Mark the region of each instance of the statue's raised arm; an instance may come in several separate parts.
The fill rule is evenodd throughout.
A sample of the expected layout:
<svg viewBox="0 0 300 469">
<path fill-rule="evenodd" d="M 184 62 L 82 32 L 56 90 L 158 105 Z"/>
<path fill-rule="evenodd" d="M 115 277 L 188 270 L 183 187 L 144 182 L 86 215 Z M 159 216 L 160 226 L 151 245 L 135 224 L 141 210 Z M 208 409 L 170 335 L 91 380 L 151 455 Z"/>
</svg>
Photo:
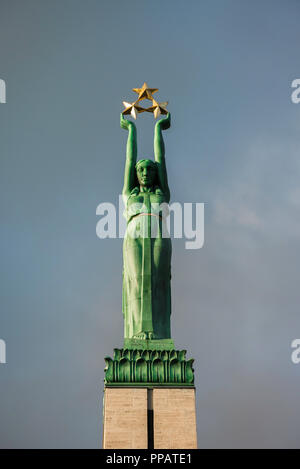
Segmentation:
<svg viewBox="0 0 300 469">
<path fill-rule="evenodd" d="M 135 168 L 137 156 L 137 148 L 136 127 L 134 123 L 124 118 L 121 113 L 120 120 L 120 125 L 122 129 L 128 130 L 128 135 L 126 151 L 126 159 L 124 177 L 124 184 L 122 193 L 124 197 L 128 198 L 135 184 Z"/>
<path fill-rule="evenodd" d="M 154 137 L 154 151 L 155 159 L 157 167 L 159 184 L 161 188 L 165 195 L 166 201 L 169 202 L 170 198 L 170 192 L 168 184 L 167 172 L 166 168 L 165 159 L 165 148 L 163 139 L 162 130 L 165 130 L 169 128 L 171 124 L 171 117 L 169 112 L 166 118 L 158 121 L 155 126 Z"/>
</svg>

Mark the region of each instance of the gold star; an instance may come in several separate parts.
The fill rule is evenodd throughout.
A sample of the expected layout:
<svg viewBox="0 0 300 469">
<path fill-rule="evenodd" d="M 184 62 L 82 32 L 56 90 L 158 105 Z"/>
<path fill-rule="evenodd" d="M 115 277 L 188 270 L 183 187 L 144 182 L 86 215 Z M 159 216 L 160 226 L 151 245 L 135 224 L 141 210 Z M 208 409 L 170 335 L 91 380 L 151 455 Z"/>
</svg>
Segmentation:
<svg viewBox="0 0 300 469">
<path fill-rule="evenodd" d="M 137 112 L 140 113 L 145 111 L 145 109 L 137 105 L 137 101 L 130 103 L 123 101 L 123 104 L 125 108 L 122 112 L 123 115 L 130 114 L 136 119 L 137 115 Z"/>
<path fill-rule="evenodd" d="M 143 88 L 134 88 L 133 91 L 137 93 L 138 93 L 138 101 L 145 99 L 153 100 L 152 95 L 152 94 L 158 91 L 158 89 L 153 88 L 149 88 L 146 82 L 145 82 L 142 87 Z"/>
<path fill-rule="evenodd" d="M 154 116 L 154 118 L 157 118 L 159 115 L 164 114 L 168 114 L 168 109 L 167 111 L 166 107 L 168 104 L 168 102 L 166 102 L 158 103 L 156 100 L 152 99 L 152 105 L 150 108 L 144 109 L 148 112 L 153 112 Z"/>
</svg>

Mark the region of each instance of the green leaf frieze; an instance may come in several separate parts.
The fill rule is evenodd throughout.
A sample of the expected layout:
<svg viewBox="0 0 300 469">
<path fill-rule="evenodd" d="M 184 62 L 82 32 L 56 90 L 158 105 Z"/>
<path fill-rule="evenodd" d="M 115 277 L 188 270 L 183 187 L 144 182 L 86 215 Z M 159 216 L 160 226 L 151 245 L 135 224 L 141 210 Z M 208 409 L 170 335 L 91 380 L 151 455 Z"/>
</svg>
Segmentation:
<svg viewBox="0 0 300 469">
<path fill-rule="evenodd" d="M 125 384 L 142 383 L 173 384 L 192 385 L 194 382 L 194 372 L 193 365 L 194 359 L 185 360 L 186 350 L 144 350 L 114 349 L 113 359 L 109 357 L 105 357 L 105 384 L 114 384 L 121 383 Z"/>
</svg>

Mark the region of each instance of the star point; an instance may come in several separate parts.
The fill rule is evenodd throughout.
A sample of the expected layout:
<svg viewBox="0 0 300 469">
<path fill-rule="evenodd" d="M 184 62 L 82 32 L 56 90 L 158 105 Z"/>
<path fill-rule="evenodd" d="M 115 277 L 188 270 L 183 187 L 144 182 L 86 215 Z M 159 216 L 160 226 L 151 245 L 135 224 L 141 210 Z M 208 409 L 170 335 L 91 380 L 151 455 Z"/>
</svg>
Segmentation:
<svg viewBox="0 0 300 469">
<path fill-rule="evenodd" d="M 147 112 L 153 112 L 154 116 L 154 118 L 156 118 L 160 115 L 164 115 L 168 114 L 168 109 L 167 111 L 166 107 L 168 104 L 168 102 L 162 102 L 160 103 L 158 102 L 154 99 L 152 99 L 152 106 L 146 109 Z"/>
<path fill-rule="evenodd" d="M 131 103 L 124 101 L 123 100 L 123 104 L 125 108 L 122 112 L 123 116 L 124 115 L 130 114 L 135 120 L 137 116 L 137 113 L 140 113 L 145 111 L 145 109 L 137 105 L 138 101 Z"/>
<path fill-rule="evenodd" d="M 135 88 L 132 90 L 138 94 L 137 102 L 138 101 L 142 101 L 140 100 L 147 99 L 151 100 L 153 99 L 152 95 L 159 90 L 155 88 L 149 88 L 146 82 L 144 82 L 143 86 L 140 88 Z"/>
</svg>

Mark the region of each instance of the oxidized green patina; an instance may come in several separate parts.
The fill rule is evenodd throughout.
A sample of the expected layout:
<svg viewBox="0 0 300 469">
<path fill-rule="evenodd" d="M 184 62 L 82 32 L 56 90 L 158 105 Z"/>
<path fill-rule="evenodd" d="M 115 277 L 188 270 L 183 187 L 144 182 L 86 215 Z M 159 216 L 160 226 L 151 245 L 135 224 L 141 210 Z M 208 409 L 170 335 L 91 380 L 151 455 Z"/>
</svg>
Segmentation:
<svg viewBox="0 0 300 469">
<path fill-rule="evenodd" d="M 168 236 L 164 236 L 167 232 L 164 211 L 161 210 L 161 204 L 168 204 L 170 197 L 165 160 L 165 152 L 162 131 L 170 127 L 170 114 L 156 123 L 154 137 L 154 151 L 155 161 L 144 159 L 136 163 L 137 157 L 137 147 L 136 128 L 134 123 L 123 118 L 121 113 L 121 127 L 129 131 L 128 136 L 124 179 L 123 198 L 126 209 L 127 227 L 123 248 L 123 295 L 124 339 L 169 339 L 171 335 L 170 330 L 171 296 L 170 282 L 171 272 L 171 241 Z"/>
<path fill-rule="evenodd" d="M 129 385 L 150 385 L 193 386 L 194 380 L 193 359 L 185 360 L 186 350 L 176 351 L 171 336 L 170 324 L 171 306 L 171 243 L 165 219 L 168 214 L 168 205 L 170 198 L 165 160 L 165 151 L 162 130 L 169 129 L 171 120 L 169 112 L 166 118 L 158 121 L 155 126 L 154 139 L 154 151 L 155 161 L 144 159 L 137 162 L 137 142 L 136 127 L 133 122 L 123 118 L 122 113 L 120 124 L 128 133 L 123 194 L 127 224 L 123 247 L 123 288 L 122 307 L 124 319 L 124 349 L 114 349 L 114 358 L 105 357 L 105 383 L 112 386 Z"/>
<path fill-rule="evenodd" d="M 193 359 L 185 360 L 186 351 L 165 350 L 161 351 L 153 350 L 138 350 L 114 349 L 114 356 L 112 360 L 109 356 L 105 358 L 106 366 L 106 383 L 113 385 L 124 383 L 129 384 L 150 384 L 163 385 L 167 384 L 191 386 L 194 384 L 194 375 L 192 366 L 194 361 Z"/>
</svg>

